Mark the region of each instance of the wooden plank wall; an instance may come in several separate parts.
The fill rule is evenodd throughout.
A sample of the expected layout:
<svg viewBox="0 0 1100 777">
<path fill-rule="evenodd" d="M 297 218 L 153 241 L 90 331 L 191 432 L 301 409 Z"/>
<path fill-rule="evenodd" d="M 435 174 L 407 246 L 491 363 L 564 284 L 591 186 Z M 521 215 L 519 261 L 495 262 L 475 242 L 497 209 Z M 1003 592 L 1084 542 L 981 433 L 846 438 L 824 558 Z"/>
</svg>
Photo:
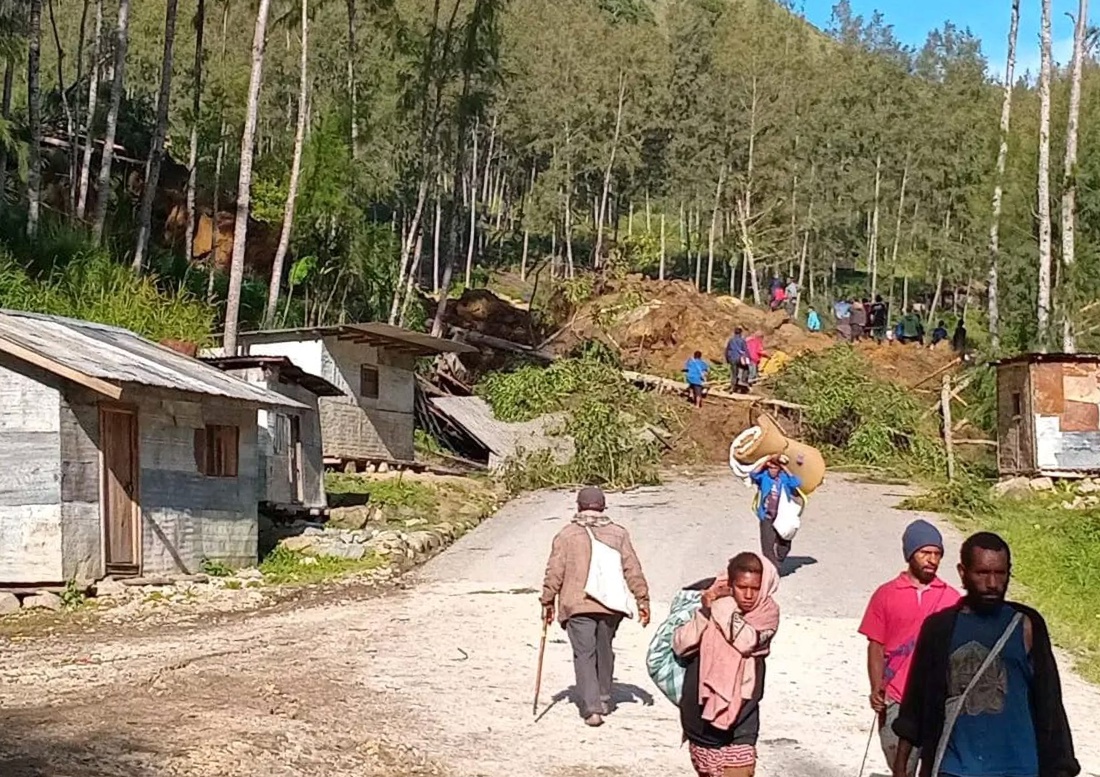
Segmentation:
<svg viewBox="0 0 1100 777">
<path fill-rule="evenodd" d="M 64 578 L 90 582 L 103 576 L 102 525 L 100 518 L 100 484 L 99 423 L 98 398 L 87 390 L 71 387 L 61 401 L 61 493 L 62 551 Z"/>
<path fill-rule="evenodd" d="M 200 570 L 202 558 L 221 561 L 231 566 L 246 566 L 257 561 L 257 506 L 260 496 L 258 471 L 256 410 L 228 401 L 205 398 L 200 401 L 167 401 L 147 397 L 139 399 L 140 496 L 143 518 L 143 569 L 146 574 L 192 574 Z M 240 428 L 239 468 L 237 478 L 206 477 L 198 472 L 194 454 L 194 431 L 207 424 L 235 425 Z"/>
<path fill-rule="evenodd" d="M 60 581 L 63 577 L 62 568 L 61 489 L 59 391 L 40 371 L 7 357 L 0 357 L 0 583 L 11 583 Z"/>
</svg>

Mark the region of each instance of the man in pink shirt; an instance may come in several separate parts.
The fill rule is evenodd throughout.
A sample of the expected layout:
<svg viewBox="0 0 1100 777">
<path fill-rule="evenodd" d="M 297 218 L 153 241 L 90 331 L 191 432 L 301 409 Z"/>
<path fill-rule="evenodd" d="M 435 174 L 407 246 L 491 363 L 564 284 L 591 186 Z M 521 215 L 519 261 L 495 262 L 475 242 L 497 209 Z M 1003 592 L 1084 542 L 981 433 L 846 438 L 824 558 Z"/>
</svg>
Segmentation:
<svg viewBox="0 0 1100 777">
<path fill-rule="evenodd" d="M 758 380 L 761 360 L 769 355 L 765 350 L 762 331 L 757 330 L 746 340 L 749 362 L 749 382 L 752 383 Z"/>
<path fill-rule="evenodd" d="M 872 595 L 858 632 L 868 638 L 868 672 L 871 686 L 870 705 L 879 714 L 879 731 L 883 752 L 892 770 L 899 740 L 891 727 L 897 717 L 906 685 L 915 644 L 923 622 L 928 616 L 957 604 L 960 594 L 937 577 L 938 568 L 944 553 L 942 535 L 933 525 L 923 520 L 917 520 L 908 526 L 903 535 L 903 551 L 908 567 L 898 577 L 880 586 Z M 918 754 L 915 748 L 906 773 L 911 777 L 916 773 Z"/>
</svg>

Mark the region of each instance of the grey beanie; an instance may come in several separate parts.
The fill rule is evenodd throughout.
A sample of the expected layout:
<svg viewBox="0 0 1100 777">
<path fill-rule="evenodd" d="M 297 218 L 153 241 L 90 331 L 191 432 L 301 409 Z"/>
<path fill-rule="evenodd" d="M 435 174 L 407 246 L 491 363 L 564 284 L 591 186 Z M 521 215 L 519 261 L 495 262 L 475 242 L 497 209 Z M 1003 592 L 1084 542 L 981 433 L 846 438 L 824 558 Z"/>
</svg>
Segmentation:
<svg viewBox="0 0 1100 777">
<path fill-rule="evenodd" d="M 577 505 L 579 510 L 584 510 L 603 511 L 606 507 L 605 495 L 600 488 L 593 486 L 589 486 L 580 490 L 577 497 Z"/>
<path fill-rule="evenodd" d="M 930 523 L 922 519 L 918 519 L 910 524 L 905 530 L 902 540 L 903 552 L 906 561 L 912 558 L 915 553 L 922 548 L 931 546 L 936 547 L 943 551 L 943 540 L 940 531 Z"/>
</svg>

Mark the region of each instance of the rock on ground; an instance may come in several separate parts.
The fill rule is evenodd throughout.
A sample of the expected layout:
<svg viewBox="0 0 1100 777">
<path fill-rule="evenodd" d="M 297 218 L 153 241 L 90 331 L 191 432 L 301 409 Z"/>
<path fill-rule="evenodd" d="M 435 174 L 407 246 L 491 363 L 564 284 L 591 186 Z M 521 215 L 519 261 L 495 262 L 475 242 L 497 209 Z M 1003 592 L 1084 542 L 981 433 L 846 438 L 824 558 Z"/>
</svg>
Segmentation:
<svg viewBox="0 0 1100 777">
<path fill-rule="evenodd" d="M 21 607 L 20 599 L 11 593 L 0 593 L 0 616 L 10 615 L 19 611 Z"/>
<path fill-rule="evenodd" d="M 62 600 L 57 595 L 47 592 L 38 592 L 40 593 L 25 597 L 22 602 L 23 609 L 31 610 L 34 609 L 44 609 L 52 611 L 60 611 L 63 606 Z"/>
<path fill-rule="evenodd" d="M 645 670 L 645 652 L 653 631 L 626 621 L 619 630 L 614 698 L 619 707 L 601 730 L 586 729 L 570 702 L 573 680 L 571 652 L 562 630 L 553 627 L 547 647 L 539 718 L 532 718 L 531 702 L 540 632 L 537 593 L 551 540 L 571 514 L 572 493 L 543 492 L 518 499 L 405 581 L 407 589 L 369 600 L 351 600 L 334 593 L 307 607 L 285 607 L 222 620 L 207 618 L 174 627 L 101 629 L 89 634 L 0 643 L 0 707 L 5 710 L 5 736 L 0 736 L 4 777 L 38 777 L 46 772 L 79 777 L 204 777 L 229 773 L 237 777 L 413 777 L 687 777 L 692 771 L 681 743 L 677 712 L 652 685 Z M 836 479 L 815 493 L 778 593 L 783 615 L 769 664 L 760 743 L 760 777 L 852 777 L 858 773 L 874 717 L 867 705 L 865 642 L 855 631 L 871 591 L 902 569 L 901 532 L 918 515 L 893 509 L 906 490 Z M 732 553 L 758 547 L 758 525 L 749 511 L 750 491 L 721 474 L 609 496 L 611 515 L 629 528 L 650 580 L 655 619 L 662 619 L 677 588 L 720 570 Z M 1065 697 L 1084 774 L 1100 774 L 1100 692 L 1075 677 L 1062 657 Z M 948 544 L 944 575 L 952 583 L 960 536 L 942 524 Z M 873 742 L 865 774 L 887 774 L 877 743 Z"/>
</svg>

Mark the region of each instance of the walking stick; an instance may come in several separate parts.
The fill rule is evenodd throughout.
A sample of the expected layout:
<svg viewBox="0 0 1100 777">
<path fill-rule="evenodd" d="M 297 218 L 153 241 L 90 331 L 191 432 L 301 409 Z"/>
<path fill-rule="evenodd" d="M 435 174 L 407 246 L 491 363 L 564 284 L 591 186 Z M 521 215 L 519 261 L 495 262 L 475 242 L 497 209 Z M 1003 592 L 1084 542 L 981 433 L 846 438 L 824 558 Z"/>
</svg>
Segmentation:
<svg viewBox="0 0 1100 777">
<path fill-rule="evenodd" d="M 533 715 L 537 716 L 538 710 L 538 702 L 541 684 L 543 666 L 543 662 L 546 645 L 549 622 L 544 619 L 542 633 L 539 648 L 533 708 Z"/>
<path fill-rule="evenodd" d="M 861 764 L 859 773 L 859 777 L 863 777 L 864 772 L 869 754 L 875 731 L 879 724 L 879 716 L 876 712 L 869 734 L 862 763 Z"/>
</svg>

